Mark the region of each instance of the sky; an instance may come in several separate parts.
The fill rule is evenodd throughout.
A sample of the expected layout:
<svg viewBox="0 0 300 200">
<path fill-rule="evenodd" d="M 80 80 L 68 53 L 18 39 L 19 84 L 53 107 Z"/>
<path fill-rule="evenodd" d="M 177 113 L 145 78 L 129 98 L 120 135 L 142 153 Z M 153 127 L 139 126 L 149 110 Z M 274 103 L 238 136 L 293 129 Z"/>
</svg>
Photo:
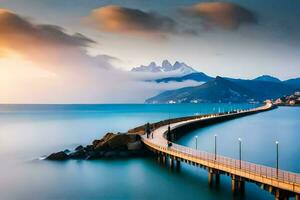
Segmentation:
<svg viewBox="0 0 300 200">
<path fill-rule="evenodd" d="M 256 0 L 209 1 L 193 0 L 126 0 L 20 0 L 0 0 L 0 103 L 141 103 L 147 98 L 167 89 L 174 89 L 180 87 L 198 85 L 194 82 L 187 82 L 182 85 L 174 84 L 157 84 L 140 81 L 144 78 L 127 72 L 132 68 L 141 65 L 146 65 L 153 61 L 160 63 L 165 59 L 184 62 L 196 69 L 209 75 L 251 79 L 264 74 L 272 75 L 284 80 L 291 78 L 300 77 L 300 0 L 267 0 L 263 2 Z"/>
</svg>

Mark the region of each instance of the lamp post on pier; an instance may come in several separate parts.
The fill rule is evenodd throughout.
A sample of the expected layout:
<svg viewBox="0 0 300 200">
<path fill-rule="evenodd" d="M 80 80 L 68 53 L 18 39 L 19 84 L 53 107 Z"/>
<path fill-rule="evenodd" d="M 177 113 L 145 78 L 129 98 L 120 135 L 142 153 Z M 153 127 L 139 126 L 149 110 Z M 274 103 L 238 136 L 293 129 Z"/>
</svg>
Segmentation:
<svg viewBox="0 0 300 200">
<path fill-rule="evenodd" d="M 215 161 L 217 158 L 217 136 L 215 133 L 214 138 L 214 146 L 215 148 L 214 147 L 215 157 Z"/>
<path fill-rule="evenodd" d="M 242 139 L 240 138 L 238 138 L 239 144 L 239 166 L 241 170 L 241 164 L 242 154 L 241 156 L 242 151 L 241 153 Z"/>
<path fill-rule="evenodd" d="M 279 170 L 279 142 L 278 141 L 274 142 L 276 143 L 276 171 L 277 177 L 278 179 L 278 175 L 279 173 L 278 174 Z"/>
</svg>

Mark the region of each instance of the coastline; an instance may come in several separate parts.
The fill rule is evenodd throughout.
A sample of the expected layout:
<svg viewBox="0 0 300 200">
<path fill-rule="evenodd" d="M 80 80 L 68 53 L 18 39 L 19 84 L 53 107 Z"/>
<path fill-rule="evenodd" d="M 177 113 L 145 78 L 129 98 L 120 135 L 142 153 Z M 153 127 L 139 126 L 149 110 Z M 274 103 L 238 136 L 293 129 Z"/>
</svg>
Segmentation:
<svg viewBox="0 0 300 200">
<path fill-rule="evenodd" d="M 300 107 L 300 104 L 295 105 L 283 104 L 277 104 L 277 106 L 286 107 Z"/>
</svg>

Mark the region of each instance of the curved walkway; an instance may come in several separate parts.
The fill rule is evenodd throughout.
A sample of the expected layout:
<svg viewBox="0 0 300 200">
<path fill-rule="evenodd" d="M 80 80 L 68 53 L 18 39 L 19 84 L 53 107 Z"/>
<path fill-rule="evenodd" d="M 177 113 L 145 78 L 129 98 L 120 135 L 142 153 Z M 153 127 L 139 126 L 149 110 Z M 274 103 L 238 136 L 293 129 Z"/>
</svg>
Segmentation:
<svg viewBox="0 0 300 200">
<path fill-rule="evenodd" d="M 184 146 L 173 143 L 171 147 L 167 147 L 168 142 L 165 137 L 165 135 L 168 129 L 168 125 L 165 125 L 154 130 L 153 131 L 153 138 L 147 138 L 145 134 L 141 137 L 144 144 L 154 151 L 165 155 L 178 161 L 186 161 L 190 163 L 206 167 L 215 171 L 218 173 L 230 175 L 233 177 L 237 177 L 244 180 L 258 183 L 272 187 L 271 192 L 274 189 L 278 189 L 290 192 L 294 194 L 300 194 L 300 174 L 290 172 L 277 169 L 244 161 L 237 160 L 219 155 L 215 155 L 215 154 L 197 150 Z M 221 114 L 223 115 L 216 114 L 205 117 L 201 117 L 197 119 L 188 120 L 170 124 L 171 130 L 174 130 L 182 126 L 188 126 L 191 124 L 200 123 L 206 120 L 210 120 L 218 118 L 227 117 L 238 115 L 242 116 L 254 113 L 261 112 L 272 109 L 272 104 L 269 103 L 265 105 L 254 109 L 240 111 L 235 113 Z M 300 195 L 296 195 L 297 200 Z"/>
</svg>

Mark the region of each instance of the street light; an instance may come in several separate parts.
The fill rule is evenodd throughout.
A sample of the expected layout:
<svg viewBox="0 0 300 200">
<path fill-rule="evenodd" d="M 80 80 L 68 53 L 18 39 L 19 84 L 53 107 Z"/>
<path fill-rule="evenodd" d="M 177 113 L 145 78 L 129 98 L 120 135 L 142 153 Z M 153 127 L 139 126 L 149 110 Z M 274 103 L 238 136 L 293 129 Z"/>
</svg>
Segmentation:
<svg viewBox="0 0 300 200">
<path fill-rule="evenodd" d="M 215 159 L 216 161 L 217 153 L 217 135 L 215 133 L 214 137 L 215 141 Z"/>
<path fill-rule="evenodd" d="M 277 177 L 278 179 L 279 165 L 279 142 L 278 141 L 274 142 L 276 143 L 276 169 Z"/>
<path fill-rule="evenodd" d="M 240 163 L 239 161 L 240 168 L 241 170 L 241 160 L 242 158 L 241 151 L 242 139 L 240 138 L 238 138 L 239 144 L 239 159 Z"/>
<path fill-rule="evenodd" d="M 196 149 L 197 151 L 197 144 L 198 136 L 195 136 L 195 139 Z"/>
</svg>

